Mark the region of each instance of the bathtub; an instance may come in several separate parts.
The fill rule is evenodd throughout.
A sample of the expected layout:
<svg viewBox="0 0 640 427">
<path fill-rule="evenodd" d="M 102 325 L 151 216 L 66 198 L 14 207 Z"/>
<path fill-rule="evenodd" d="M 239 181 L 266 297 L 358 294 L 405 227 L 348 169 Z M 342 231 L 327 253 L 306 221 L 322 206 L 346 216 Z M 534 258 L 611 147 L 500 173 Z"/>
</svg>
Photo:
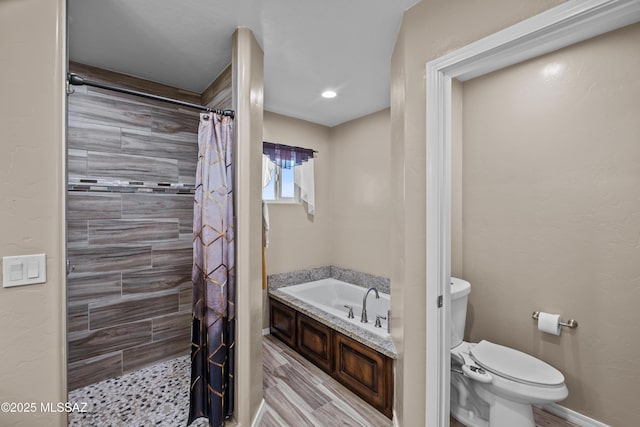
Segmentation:
<svg viewBox="0 0 640 427">
<path fill-rule="evenodd" d="M 387 327 L 387 320 L 382 320 L 382 328 L 374 327 L 376 315 L 386 316 L 390 307 L 390 295 L 379 292 L 380 299 L 376 299 L 373 290 L 367 298 L 367 311 L 368 323 L 360 323 L 363 298 L 368 289 L 331 278 L 311 282 L 280 288 L 278 291 L 302 301 L 343 320 L 350 323 L 357 328 L 361 328 L 381 338 L 389 338 Z M 354 319 L 347 319 L 348 310 L 345 305 L 353 307 Z"/>
<path fill-rule="evenodd" d="M 376 315 L 386 316 L 390 306 L 390 296 L 381 292 L 376 300 L 374 291 L 368 295 L 367 304 L 368 323 L 360 323 L 363 298 L 368 289 L 331 278 L 269 289 L 270 333 L 362 398 L 387 417 L 391 419 L 394 389 L 393 368 L 397 354 L 390 335 L 387 331 L 387 323 L 384 319 L 380 328 L 374 327 Z M 345 305 L 353 306 L 354 318 L 348 319 L 348 310 Z"/>
</svg>

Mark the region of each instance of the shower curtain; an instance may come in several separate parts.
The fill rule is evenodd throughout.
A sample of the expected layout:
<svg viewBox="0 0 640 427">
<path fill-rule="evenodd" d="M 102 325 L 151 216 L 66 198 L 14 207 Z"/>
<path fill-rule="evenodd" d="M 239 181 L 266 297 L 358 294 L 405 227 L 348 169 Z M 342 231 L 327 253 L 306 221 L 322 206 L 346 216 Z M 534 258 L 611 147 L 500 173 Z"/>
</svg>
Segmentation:
<svg viewBox="0 0 640 427">
<path fill-rule="evenodd" d="M 194 206 L 193 268 L 192 272 L 193 294 L 190 407 L 188 424 L 200 417 L 207 417 L 211 426 L 222 427 L 225 418 L 233 414 L 234 404 L 235 281 L 233 178 L 232 167 L 232 148 L 233 118 L 212 113 L 203 113 L 200 117 L 198 144 L 199 148 Z"/>
</svg>

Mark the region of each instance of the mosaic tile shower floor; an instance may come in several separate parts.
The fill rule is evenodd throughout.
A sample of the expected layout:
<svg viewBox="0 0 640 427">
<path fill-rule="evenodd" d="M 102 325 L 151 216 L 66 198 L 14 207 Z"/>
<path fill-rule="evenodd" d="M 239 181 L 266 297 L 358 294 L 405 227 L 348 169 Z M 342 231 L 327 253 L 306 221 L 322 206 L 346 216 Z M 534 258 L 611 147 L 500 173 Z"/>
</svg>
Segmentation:
<svg viewBox="0 0 640 427">
<path fill-rule="evenodd" d="M 167 427 L 186 426 L 187 422 L 189 402 L 189 381 L 190 369 L 188 356 L 183 356 L 130 373 L 118 378 L 110 379 L 69 392 L 69 401 L 73 403 L 87 402 L 87 413 L 70 413 L 69 418 L 69 426 L 76 427 L 157 426 Z M 190 426 L 195 427 L 208 427 L 207 419 L 199 419 Z"/>
</svg>

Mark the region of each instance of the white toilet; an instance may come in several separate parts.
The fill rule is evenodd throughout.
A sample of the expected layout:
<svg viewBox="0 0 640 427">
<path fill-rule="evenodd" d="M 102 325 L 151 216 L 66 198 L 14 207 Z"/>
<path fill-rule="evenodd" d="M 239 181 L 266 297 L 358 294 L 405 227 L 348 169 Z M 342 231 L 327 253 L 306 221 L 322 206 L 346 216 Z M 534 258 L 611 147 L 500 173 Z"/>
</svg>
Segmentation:
<svg viewBox="0 0 640 427">
<path fill-rule="evenodd" d="M 452 358 L 451 387 L 451 415 L 462 423 L 470 427 L 535 427 L 532 410 L 532 404 L 542 405 L 562 400 L 569 396 L 563 374 L 550 365 L 525 353 L 484 340 L 476 344 L 463 342 L 468 296 L 472 288 L 469 282 L 451 277 L 451 354 Z"/>
</svg>

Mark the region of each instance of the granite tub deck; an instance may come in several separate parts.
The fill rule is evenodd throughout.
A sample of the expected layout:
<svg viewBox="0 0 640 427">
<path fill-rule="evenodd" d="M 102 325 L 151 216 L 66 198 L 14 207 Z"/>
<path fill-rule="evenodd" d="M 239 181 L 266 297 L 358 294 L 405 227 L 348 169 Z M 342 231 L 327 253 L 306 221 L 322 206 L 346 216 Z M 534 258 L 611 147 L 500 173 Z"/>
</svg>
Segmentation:
<svg viewBox="0 0 640 427">
<path fill-rule="evenodd" d="M 336 267 L 322 267 L 300 272 L 287 273 L 279 276 L 285 276 L 296 279 L 288 282 L 277 280 L 277 287 L 271 286 L 271 275 L 268 293 L 270 297 L 339 332 L 360 343 L 365 345 L 390 358 L 396 359 L 397 353 L 390 336 L 383 337 L 375 334 L 350 322 L 345 318 L 338 317 L 308 303 L 285 293 L 281 289 L 290 286 L 303 283 L 305 278 L 316 280 L 332 277 L 331 270 Z M 389 285 L 384 283 L 385 279 L 367 274 L 364 279 L 357 277 L 363 274 L 340 268 L 341 272 L 348 271 L 348 274 L 336 274 L 336 279 L 359 286 L 363 288 L 363 294 L 368 286 L 377 286 L 381 292 L 388 293 Z M 353 283 L 344 280 L 345 276 L 355 278 Z M 376 280 L 365 280 L 371 277 L 376 277 Z M 324 273 L 328 273 L 326 277 L 322 277 Z"/>
</svg>

